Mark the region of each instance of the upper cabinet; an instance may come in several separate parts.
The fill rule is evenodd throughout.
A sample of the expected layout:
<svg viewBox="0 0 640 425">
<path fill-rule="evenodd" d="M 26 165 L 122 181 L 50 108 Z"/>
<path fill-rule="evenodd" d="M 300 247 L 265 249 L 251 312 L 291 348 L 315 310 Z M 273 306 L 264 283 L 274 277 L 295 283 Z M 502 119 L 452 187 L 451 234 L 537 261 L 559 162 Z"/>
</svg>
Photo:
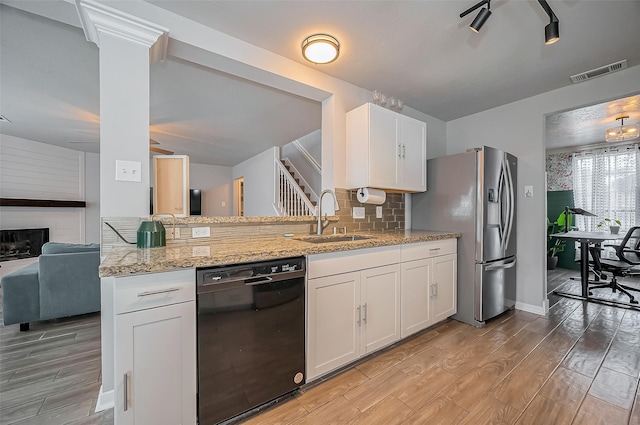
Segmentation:
<svg viewBox="0 0 640 425">
<path fill-rule="evenodd" d="M 411 192 L 426 192 L 426 123 L 414 119 L 371 103 L 367 103 L 347 113 L 346 134 L 347 159 L 346 166 L 346 181 L 347 189 L 356 189 L 362 187 L 370 187 L 388 190 Z"/>
<path fill-rule="evenodd" d="M 185 217 L 189 216 L 190 207 L 189 203 L 190 199 L 189 194 L 189 157 L 185 155 L 157 155 L 153 157 L 154 175 L 153 202 L 153 211 L 157 214 L 172 214 L 176 217 Z"/>
</svg>

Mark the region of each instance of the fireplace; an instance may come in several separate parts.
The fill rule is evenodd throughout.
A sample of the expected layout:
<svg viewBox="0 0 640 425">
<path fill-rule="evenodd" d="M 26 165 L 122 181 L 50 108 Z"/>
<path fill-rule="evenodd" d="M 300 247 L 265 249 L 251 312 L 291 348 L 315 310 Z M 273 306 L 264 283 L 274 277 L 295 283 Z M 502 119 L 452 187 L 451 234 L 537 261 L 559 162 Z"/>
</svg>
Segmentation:
<svg viewBox="0 0 640 425">
<path fill-rule="evenodd" d="M 0 230 L 0 262 L 27 258 L 32 257 L 38 257 L 41 253 L 41 249 L 43 244 L 49 241 L 49 228 L 39 228 L 37 229 L 27 229 L 5 230 Z"/>
</svg>

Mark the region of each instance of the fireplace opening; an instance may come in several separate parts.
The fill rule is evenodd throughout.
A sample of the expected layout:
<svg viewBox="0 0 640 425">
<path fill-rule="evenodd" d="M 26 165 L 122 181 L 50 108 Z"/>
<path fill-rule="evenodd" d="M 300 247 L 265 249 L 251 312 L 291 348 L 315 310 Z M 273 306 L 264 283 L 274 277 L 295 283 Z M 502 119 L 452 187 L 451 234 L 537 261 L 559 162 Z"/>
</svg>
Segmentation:
<svg viewBox="0 0 640 425">
<path fill-rule="evenodd" d="M 38 257 L 41 253 L 42 245 L 49 241 L 49 228 L 39 228 L 37 229 L 27 229 L 5 230 L 0 230 L 0 262 L 34 257 Z"/>
</svg>

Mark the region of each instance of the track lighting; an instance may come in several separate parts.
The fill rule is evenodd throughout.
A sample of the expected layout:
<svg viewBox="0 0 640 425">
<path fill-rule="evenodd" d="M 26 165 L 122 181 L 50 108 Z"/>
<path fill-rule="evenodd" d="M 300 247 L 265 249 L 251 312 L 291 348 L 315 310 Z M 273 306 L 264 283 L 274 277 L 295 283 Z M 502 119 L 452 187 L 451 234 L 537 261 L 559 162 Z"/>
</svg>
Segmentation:
<svg viewBox="0 0 640 425">
<path fill-rule="evenodd" d="M 551 22 L 545 26 L 545 44 L 549 45 L 554 43 L 559 40 L 559 23 L 558 19 L 548 4 L 546 0 L 537 0 L 540 4 L 549 17 Z"/>
<path fill-rule="evenodd" d="M 485 4 L 488 6 L 480 10 L 478 14 L 471 24 L 470 27 L 471 30 L 477 33 L 491 15 L 490 6 L 490 0 L 482 0 L 482 1 L 471 7 L 460 14 L 460 18 L 462 18 Z"/>
<path fill-rule="evenodd" d="M 545 44 L 552 44 L 559 40 L 559 21 L 547 2 L 546 0 L 537 0 L 550 18 L 550 23 L 545 26 Z M 490 6 L 490 0 L 482 0 L 460 14 L 460 19 L 486 4 L 487 8 L 482 8 L 471 24 L 470 29 L 477 33 L 491 15 Z"/>
</svg>

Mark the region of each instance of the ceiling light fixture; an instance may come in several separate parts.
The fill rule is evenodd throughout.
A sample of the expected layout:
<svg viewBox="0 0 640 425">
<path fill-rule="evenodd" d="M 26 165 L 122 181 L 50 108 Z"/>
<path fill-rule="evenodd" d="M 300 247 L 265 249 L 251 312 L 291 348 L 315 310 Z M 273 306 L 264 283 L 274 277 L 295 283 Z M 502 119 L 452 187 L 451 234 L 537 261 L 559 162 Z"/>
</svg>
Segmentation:
<svg viewBox="0 0 640 425">
<path fill-rule="evenodd" d="M 620 126 L 608 129 L 607 128 L 606 135 L 606 141 L 608 142 L 623 141 L 632 140 L 640 136 L 640 125 L 638 124 L 624 125 L 624 119 L 628 119 L 630 116 L 622 116 L 615 119 L 620 121 Z"/>
<path fill-rule="evenodd" d="M 559 40 L 559 23 L 558 19 L 550 7 L 546 0 L 537 0 L 540 4 L 549 17 L 551 22 L 545 26 L 545 44 L 548 45 L 555 43 Z"/>
<path fill-rule="evenodd" d="M 480 11 L 476 17 L 472 22 L 470 26 L 471 30 L 477 33 L 491 15 L 490 6 L 490 0 L 483 0 L 466 10 L 460 14 L 460 18 L 462 18 L 485 4 L 488 6 L 480 10 Z"/>
<path fill-rule="evenodd" d="M 545 26 L 545 45 L 553 44 L 559 40 L 559 21 L 547 2 L 546 0 L 537 0 L 550 18 L 550 23 Z M 490 6 L 490 0 L 482 0 L 460 14 L 460 19 L 486 4 L 488 6 L 480 10 L 478 14 L 472 22 L 470 26 L 471 30 L 477 33 L 488 19 L 491 15 Z"/>
<path fill-rule="evenodd" d="M 325 34 L 316 34 L 308 37 L 302 42 L 302 54 L 305 59 L 316 64 L 324 64 L 332 62 L 338 57 L 339 53 L 340 45 L 337 39 L 332 36 Z"/>
</svg>

